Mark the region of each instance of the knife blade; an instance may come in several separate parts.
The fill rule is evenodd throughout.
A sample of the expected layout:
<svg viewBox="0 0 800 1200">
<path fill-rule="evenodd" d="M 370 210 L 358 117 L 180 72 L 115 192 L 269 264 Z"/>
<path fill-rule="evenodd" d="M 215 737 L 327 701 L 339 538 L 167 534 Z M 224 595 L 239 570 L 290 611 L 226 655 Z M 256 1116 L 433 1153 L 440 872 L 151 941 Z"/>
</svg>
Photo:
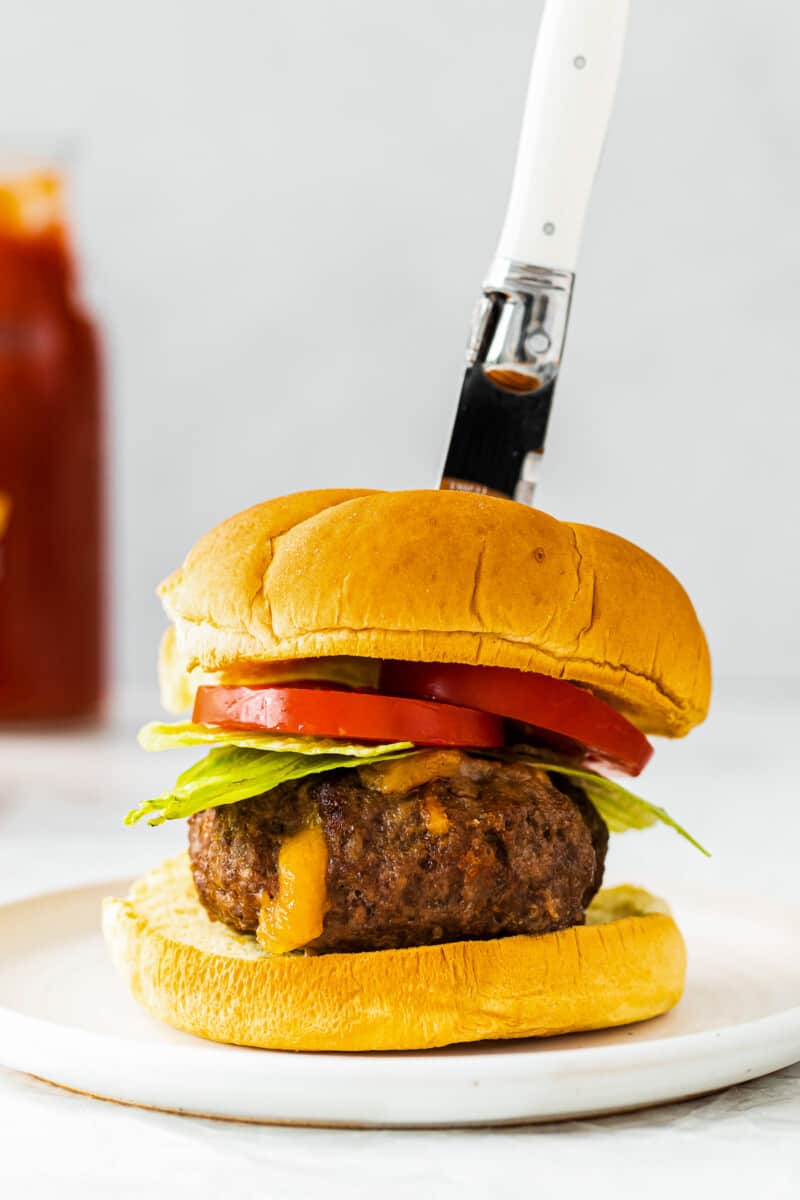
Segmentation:
<svg viewBox="0 0 800 1200">
<path fill-rule="evenodd" d="M 567 330 L 580 235 L 619 77 L 630 0 L 546 0 L 533 61 L 511 193 L 503 229 L 476 308 L 467 349 L 467 364 L 440 487 L 506 496 L 532 505 Z"/>
</svg>

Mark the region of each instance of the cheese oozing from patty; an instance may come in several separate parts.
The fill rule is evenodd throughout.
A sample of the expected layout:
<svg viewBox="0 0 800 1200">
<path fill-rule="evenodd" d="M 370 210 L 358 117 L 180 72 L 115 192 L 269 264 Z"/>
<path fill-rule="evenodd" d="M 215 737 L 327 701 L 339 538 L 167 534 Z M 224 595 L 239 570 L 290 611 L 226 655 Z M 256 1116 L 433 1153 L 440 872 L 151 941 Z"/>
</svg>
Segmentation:
<svg viewBox="0 0 800 1200">
<path fill-rule="evenodd" d="M 256 937 L 258 941 L 268 952 L 278 955 L 298 949 L 313 941 L 322 934 L 325 915 L 329 907 L 327 888 L 328 853 L 323 831 L 317 823 L 303 829 L 284 840 L 280 846 L 278 858 L 278 885 L 276 898 L 271 898 L 267 893 L 263 894 Z"/>
</svg>

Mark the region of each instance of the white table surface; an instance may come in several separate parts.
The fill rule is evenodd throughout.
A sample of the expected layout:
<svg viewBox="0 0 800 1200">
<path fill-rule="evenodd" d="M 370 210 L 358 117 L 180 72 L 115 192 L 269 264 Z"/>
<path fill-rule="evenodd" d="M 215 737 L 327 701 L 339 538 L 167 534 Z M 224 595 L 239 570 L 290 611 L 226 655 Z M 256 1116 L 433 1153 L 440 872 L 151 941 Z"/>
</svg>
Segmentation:
<svg viewBox="0 0 800 1200">
<path fill-rule="evenodd" d="M 672 1197 L 679 1186 L 690 1196 L 800 1197 L 800 1068 L 800 1063 L 775 1075 L 698 1100 L 622 1116 L 547 1126 L 458 1131 L 357 1131 L 259 1127 L 142 1111 L 85 1098 L 0 1068 L 0 1196 L 178 1196 L 359 1197 L 363 1196 L 512 1197 L 553 1192 L 568 1198 L 585 1188 L 595 1197 Z M 720 700 L 710 721 L 685 742 L 661 745 L 639 788 L 649 799 L 663 804 L 715 853 L 710 863 L 664 829 L 613 838 L 608 877 L 612 882 L 628 878 L 669 894 L 670 881 L 796 899 L 800 837 L 800 788 L 797 781 L 796 746 L 800 738 L 800 700 L 766 687 Z M 138 750 L 126 722 L 100 733 L 38 737 L 6 734 L 0 738 L 0 902 L 46 890 L 136 873 L 184 843 L 183 823 L 157 829 L 123 829 L 121 817 L 137 800 L 160 791 L 188 756 L 176 753 L 148 756 Z"/>
</svg>

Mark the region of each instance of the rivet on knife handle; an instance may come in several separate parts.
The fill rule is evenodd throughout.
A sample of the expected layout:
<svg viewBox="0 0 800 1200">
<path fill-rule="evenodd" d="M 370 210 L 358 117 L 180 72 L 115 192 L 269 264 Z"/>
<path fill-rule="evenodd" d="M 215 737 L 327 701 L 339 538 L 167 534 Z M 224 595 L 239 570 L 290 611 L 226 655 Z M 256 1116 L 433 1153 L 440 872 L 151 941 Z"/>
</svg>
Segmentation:
<svg viewBox="0 0 800 1200">
<path fill-rule="evenodd" d="M 621 61 L 629 0 L 547 0 L 533 63 L 512 189 L 503 231 L 475 313 L 459 405 L 443 472 L 441 487 L 498 494 L 531 504 L 566 333 L 580 233 L 611 109 Z"/>
</svg>

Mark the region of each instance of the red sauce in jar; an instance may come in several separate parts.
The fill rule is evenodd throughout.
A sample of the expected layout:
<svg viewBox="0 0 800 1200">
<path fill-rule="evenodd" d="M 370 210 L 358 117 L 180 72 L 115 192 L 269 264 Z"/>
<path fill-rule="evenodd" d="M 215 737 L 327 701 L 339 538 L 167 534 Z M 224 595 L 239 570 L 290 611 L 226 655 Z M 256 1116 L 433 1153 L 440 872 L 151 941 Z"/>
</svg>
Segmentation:
<svg viewBox="0 0 800 1200">
<path fill-rule="evenodd" d="M 0 183 L 0 721 L 53 721 L 90 717 L 98 711 L 102 691 L 104 635 L 103 588 L 102 402 L 97 334 L 76 296 L 74 264 L 62 216 L 59 179 L 38 173 Z"/>
</svg>

